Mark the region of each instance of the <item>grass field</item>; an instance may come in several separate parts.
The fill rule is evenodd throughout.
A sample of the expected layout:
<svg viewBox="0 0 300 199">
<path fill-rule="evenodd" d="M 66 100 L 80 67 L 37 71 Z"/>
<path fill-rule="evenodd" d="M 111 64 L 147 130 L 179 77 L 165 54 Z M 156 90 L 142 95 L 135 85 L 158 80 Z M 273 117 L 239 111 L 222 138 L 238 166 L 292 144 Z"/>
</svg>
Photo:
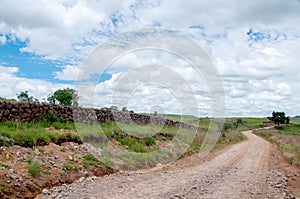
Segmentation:
<svg viewBox="0 0 300 199">
<path fill-rule="evenodd" d="M 290 123 L 295 124 L 300 124 L 300 119 L 291 119 Z"/>
<path fill-rule="evenodd" d="M 238 130 L 245 130 L 252 129 L 260 127 L 263 123 L 264 121 L 268 121 L 268 119 L 266 118 L 258 118 L 244 117 L 240 118 L 234 117 L 232 118 L 225 118 L 225 127 L 227 123 L 227 126 L 231 125 L 231 128 L 234 128 L 235 122 L 239 119 L 241 119 L 242 123 L 238 125 Z M 163 115 L 165 118 L 189 124 L 202 127 L 208 130 L 211 120 L 210 118 L 200 118 L 195 116 L 191 116 L 187 115 L 188 116 L 174 115 Z M 300 124 L 300 119 L 299 122 Z"/>
<path fill-rule="evenodd" d="M 159 116 L 172 120 L 181 122 L 192 125 L 198 126 L 200 121 L 201 121 L 201 118 L 195 117 L 197 116 L 187 115 L 182 115 L 184 116 L 178 115 L 172 115 L 166 114 L 164 115 L 159 115 Z"/>
<path fill-rule="evenodd" d="M 8 99 L 1 97 L 0 96 L 0 101 L 13 102 L 17 102 L 17 100 L 13 99 Z"/>
</svg>

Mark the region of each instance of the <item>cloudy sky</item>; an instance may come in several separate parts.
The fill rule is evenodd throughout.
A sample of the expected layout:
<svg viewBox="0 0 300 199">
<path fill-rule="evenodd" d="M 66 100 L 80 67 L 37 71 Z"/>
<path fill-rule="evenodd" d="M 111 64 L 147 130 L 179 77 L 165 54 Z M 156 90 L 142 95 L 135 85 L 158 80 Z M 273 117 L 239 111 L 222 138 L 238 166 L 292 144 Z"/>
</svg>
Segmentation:
<svg viewBox="0 0 300 199">
<path fill-rule="evenodd" d="M 90 67 L 86 64 L 97 49 L 106 49 L 102 57 L 109 55 L 111 48 L 102 45 L 106 42 L 127 32 L 135 32 L 130 40 L 125 39 L 124 43 L 134 41 L 142 36 L 134 31 L 145 28 L 156 28 L 177 32 L 199 45 L 209 57 L 221 79 L 224 88 L 226 116 L 269 116 L 273 110 L 285 111 L 290 116 L 300 115 L 300 69 L 299 65 L 300 61 L 300 0 L 253 0 L 249 1 L 229 0 L 129 0 L 122 1 L 100 0 L 42 0 L 38 1 L 28 0 L 19 1 L 15 0 L 0 0 L 0 97 L 16 98 L 16 93 L 25 91 L 41 100 L 56 89 L 69 87 L 80 89 L 80 105 L 101 107 L 116 104 L 121 107 L 125 106 L 137 112 L 143 112 L 188 113 L 193 108 L 199 116 L 210 116 L 213 107 L 211 93 L 207 80 L 207 74 L 198 74 L 188 61 L 167 51 L 154 49 L 143 49 L 112 58 L 110 65 L 103 65 L 97 60 L 98 68 Z M 192 93 L 196 103 L 186 101 L 182 104 L 181 94 Z M 176 48 L 180 49 L 183 45 L 179 42 Z M 145 81 L 149 77 L 158 81 Z M 159 71 L 157 76 L 155 71 Z"/>
</svg>

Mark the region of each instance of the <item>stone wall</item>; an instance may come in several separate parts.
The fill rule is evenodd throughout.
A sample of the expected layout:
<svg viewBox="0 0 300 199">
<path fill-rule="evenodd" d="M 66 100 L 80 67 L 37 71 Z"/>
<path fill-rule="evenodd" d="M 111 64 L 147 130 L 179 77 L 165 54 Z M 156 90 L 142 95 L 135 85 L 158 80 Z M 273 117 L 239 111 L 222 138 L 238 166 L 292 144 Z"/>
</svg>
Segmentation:
<svg viewBox="0 0 300 199">
<path fill-rule="evenodd" d="M 172 126 L 187 128 L 196 128 L 190 125 L 166 119 L 160 117 L 156 117 L 152 116 L 126 112 L 121 112 L 99 109 L 90 108 L 74 107 L 63 106 L 40 103 L 14 102 L 10 102 L 0 101 L 0 121 L 7 121 L 29 122 L 43 118 L 48 118 L 52 115 L 56 115 L 58 118 L 62 118 L 68 121 L 73 122 L 102 122 L 114 120 L 120 122 L 126 123 L 131 122 L 135 122 L 145 124 L 151 123 Z"/>
</svg>

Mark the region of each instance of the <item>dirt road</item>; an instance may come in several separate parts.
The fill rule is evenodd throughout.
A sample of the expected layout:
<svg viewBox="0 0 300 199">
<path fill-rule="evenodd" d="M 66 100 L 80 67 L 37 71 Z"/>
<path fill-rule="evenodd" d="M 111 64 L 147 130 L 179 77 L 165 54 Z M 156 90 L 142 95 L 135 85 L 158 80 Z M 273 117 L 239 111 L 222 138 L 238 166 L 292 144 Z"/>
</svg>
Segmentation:
<svg viewBox="0 0 300 199">
<path fill-rule="evenodd" d="M 250 130 L 242 133 L 247 137 L 246 141 L 227 148 L 206 159 L 201 159 L 196 155 L 183 159 L 165 167 L 135 172 L 120 172 L 106 177 L 81 179 L 72 185 L 53 189 L 51 193 L 44 194 L 39 198 L 125 198 L 222 198 L 292 198 L 286 187 L 286 178 L 279 172 L 273 171 L 269 171 L 268 160 L 271 145 L 270 143 L 255 135 Z"/>
</svg>

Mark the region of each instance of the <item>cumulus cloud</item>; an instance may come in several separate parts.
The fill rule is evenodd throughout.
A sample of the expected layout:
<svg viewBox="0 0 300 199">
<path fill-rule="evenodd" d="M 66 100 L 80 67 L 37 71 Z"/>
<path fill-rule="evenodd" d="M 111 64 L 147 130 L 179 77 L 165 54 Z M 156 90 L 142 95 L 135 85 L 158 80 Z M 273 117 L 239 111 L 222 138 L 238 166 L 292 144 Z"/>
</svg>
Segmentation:
<svg viewBox="0 0 300 199">
<path fill-rule="evenodd" d="M 27 44 L 19 51 L 38 55 L 42 60 L 49 59 L 60 62 L 66 62 L 54 74 L 54 78 L 67 81 L 78 80 L 83 82 L 77 85 L 83 92 L 80 99 L 82 104 L 88 106 L 108 106 L 112 104 L 113 93 L 121 79 L 131 70 L 146 64 L 153 64 L 165 66 L 185 79 L 195 94 L 201 115 L 209 115 L 211 104 L 206 78 L 210 78 L 208 73 L 201 77 L 184 60 L 169 53 L 155 50 L 145 50 L 123 55 L 113 62 L 103 66 L 102 58 L 116 55 L 122 51 L 122 46 L 136 38 L 123 38 L 115 45 L 119 45 L 119 49 L 107 47 L 100 56 L 86 66 L 80 67 L 84 60 L 99 44 L 104 45 L 107 38 L 129 30 L 148 27 L 159 27 L 180 30 L 183 34 L 197 42 L 207 53 L 214 63 L 223 81 L 226 97 L 226 111 L 228 116 L 248 115 L 257 116 L 268 116 L 272 110 L 283 109 L 291 115 L 299 114 L 300 106 L 298 102 L 300 97 L 299 91 L 300 87 L 299 81 L 300 77 L 299 68 L 300 59 L 298 54 L 300 43 L 300 29 L 298 25 L 300 18 L 300 2 L 296 0 L 274 0 L 242 2 L 237 0 L 224 1 L 220 0 L 201 1 L 193 0 L 184 1 L 178 0 L 151 1 L 145 0 L 131 0 L 117 3 L 109 0 L 99 1 L 57 0 L 51 1 L 43 0 L 38 3 L 32 0 L 16 1 L 1 1 L 0 14 L 0 45 L 4 46 L 9 39 L 13 42 L 17 38 Z M 181 111 L 178 103 L 166 87 L 145 85 L 136 88 L 126 84 L 121 88 L 125 93 L 133 91 L 128 107 L 141 111 L 151 110 L 150 100 L 155 104 L 175 108 L 172 110 Z M 29 90 L 41 98 L 52 89 L 64 86 L 51 83 L 42 80 L 21 78 L 16 75 L 20 70 L 16 67 L 0 67 L 1 95 L 10 97 L 14 96 L 16 91 Z M 92 82 L 82 81 L 106 72 L 112 76 L 101 83 L 98 78 Z M 175 81 L 179 78 L 168 78 L 169 73 L 165 73 L 165 77 L 183 93 L 187 90 Z M 173 51 L 186 50 L 184 44 L 177 41 L 173 41 L 176 45 Z M 157 41 L 162 43 L 167 41 L 162 39 Z M 149 68 L 148 74 L 155 72 Z M 31 85 L 39 85 L 38 89 Z"/>
<path fill-rule="evenodd" d="M 45 81 L 37 79 L 31 79 L 18 77 L 19 68 L 15 67 L 0 66 L 0 96 L 2 97 L 11 98 L 15 98 L 16 100 L 16 94 L 17 94 L 23 91 L 28 91 L 30 95 L 31 95 L 40 100 L 40 101 L 44 101 L 47 97 L 48 94 L 60 88 L 73 87 L 73 85 L 61 84 L 55 84 Z"/>
<path fill-rule="evenodd" d="M 55 78 L 60 80 L 73 81 L 80 81 L 80 80 L 88 78 L 89 76 L 88 71 L 87 73 L 83 73 L 83 75 L 79 76 L 80 67 L 69 65 L 66 66 L 65 65 L 61 71 L 57 71 L 53 74 L 55 74 Z"/>
</svg>

